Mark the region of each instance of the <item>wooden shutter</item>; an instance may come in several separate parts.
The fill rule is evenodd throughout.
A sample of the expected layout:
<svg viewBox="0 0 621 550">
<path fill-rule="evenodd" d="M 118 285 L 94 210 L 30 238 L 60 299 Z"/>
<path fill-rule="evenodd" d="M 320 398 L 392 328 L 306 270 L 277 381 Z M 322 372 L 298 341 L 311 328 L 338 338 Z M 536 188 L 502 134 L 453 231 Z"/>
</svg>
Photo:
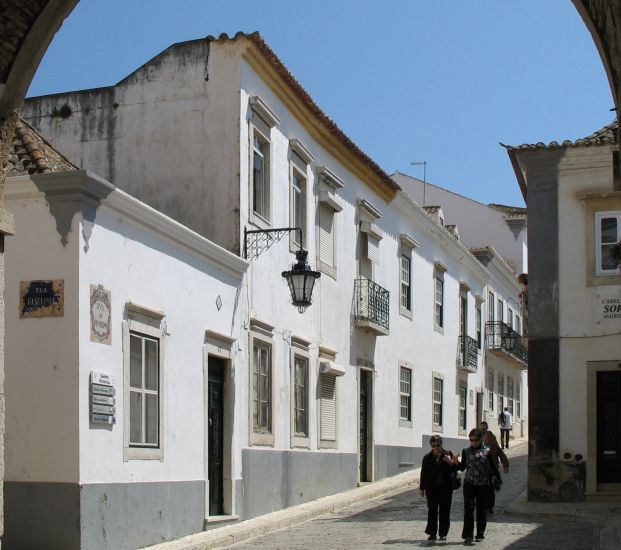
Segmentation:
<svg viewBox="0 0 621 550">
<path fill-rule="evenodd" d="M 336 441 L 336 375 L 322 373 L 320 377 L 320 439 L 328 441 Z"/>
<path fill-rule="evenodd" d="M 321 261 L 331 267 L 335 266 L 334 257 L 334 210 L 327 205 L 320 203 L 319 212 L 319 255 Z"/>
</svg>

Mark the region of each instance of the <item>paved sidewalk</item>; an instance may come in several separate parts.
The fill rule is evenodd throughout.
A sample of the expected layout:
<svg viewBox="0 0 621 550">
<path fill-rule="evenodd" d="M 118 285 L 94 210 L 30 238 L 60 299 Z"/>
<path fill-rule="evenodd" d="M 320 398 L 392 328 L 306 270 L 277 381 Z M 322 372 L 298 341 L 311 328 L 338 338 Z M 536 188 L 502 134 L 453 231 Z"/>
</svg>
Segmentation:
<svg viewBox="0 0 621 550">
<path fill-rule="evenodd" d="M 256 518 L 151 547 L 150 550 L 205 550 L 215 548 L 286 550 L 346 549 L 401 548 L 440 546 L 444 548 L 462 547 L 461 534 L 463 511 L 463 498 L 461 492 L 454 493 L 449 540 L 445 543 L 430 543 L 424 533 L 426 518 L 426 502 L 417 489 L 419 471 L 415 470 L 356 489 Z M 527 455 L 527 441 L 513 442 L 508 454 L 511 464 L 510 472 L 504 475 L 504 485 L 497 497 L 496 513 L 490 516 L 485 540 L 476 544 L 477 548 L 492 550 L 544 549 L 591 550 L 597 547 L 600 531 L 592 516 L 561 515 L 566 511 L 560 507 L 557 513 L 537 512 L 531 504 L 522 501 L 526 483 Z"/>
</svg>

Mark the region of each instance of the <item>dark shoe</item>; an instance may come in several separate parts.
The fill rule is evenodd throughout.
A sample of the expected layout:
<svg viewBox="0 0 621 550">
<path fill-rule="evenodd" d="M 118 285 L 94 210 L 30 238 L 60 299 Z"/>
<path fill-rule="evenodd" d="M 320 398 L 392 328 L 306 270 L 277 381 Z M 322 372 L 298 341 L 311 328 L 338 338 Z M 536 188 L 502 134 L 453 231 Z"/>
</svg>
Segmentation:
<svg viewBox="0 0 621 550">
<path fill-rule="evenodd" d="M 484 539 L 485 538 L 484 535 L 480 534 L 482 535 L 478 535 L 475 537 L 475 541 L 479 542 L 480 541 Z"/>
<path fill-rule="evenodd" d="M 437 540 L 437 539 L 436 535 L 430 535 L 428 538 L 429 541 L 433 541 Z"/>
<path fill-rule="evenodd" d="M 473 541 L 473 539 L 471 538 L 465 538 L 464 540 L 464 544 L 471 544 Z"/>
<path fill-rule="evenodd" d="M 444 541 L 448 540 L 447 539 L 447 536 L 441 536 L 440 535 L 439 540 Z"/>
</svg>

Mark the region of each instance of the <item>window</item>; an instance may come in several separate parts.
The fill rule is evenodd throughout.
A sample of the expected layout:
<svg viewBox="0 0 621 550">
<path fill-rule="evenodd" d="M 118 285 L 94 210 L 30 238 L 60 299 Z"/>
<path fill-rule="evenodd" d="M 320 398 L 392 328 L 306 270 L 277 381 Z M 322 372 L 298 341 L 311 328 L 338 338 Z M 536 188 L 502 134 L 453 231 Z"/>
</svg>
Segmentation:
<svg viewBox="0 0 621 550">
<path fill-rule="evenodd" d="M 444 314 L 444 280 L 442 275 L 436 275 L 435 280 L 435 324 L 436 328 L 443 328 Z"/>
<path fill-rule="evenodd" d="M 519 379 L 518 379 L 516 384 L 515 385 L 515 414 L 516 418 L 520 417 L 521 415 L 521 383 Z"/>
<path fill-rule="evenodd" d="M 145 459 L 163 460 L 163 408 L 162 404 L 163 392 L 163 344 L 164 332 L 162 328 L 163 314 L 129 302 L 126 306 L 127 317 L 123 324 L 124 396 L 124 460 Z"/>
<path fill-rule="evenodd" d="M 337 436 L 336 427 L 336 375 L 325 373 L 319 375 L 320 390 L 319 409 L 319 427 L 320 447 L 326 448 L 329 447 L 335 448 Z"/>
<path fill-rule="evenodd" d="M 461 382 L 459 386 L 459 400 L 458 423 L 458 428 L 460 432 L 465 432 L 467 428 L 467 392 L 468 394 L 467 383 Z"/>
<path fill-rule="evenodd" d="M 495 374 L 492 369 L 488 369 L 487 381 L 488 391 L 488 408 L 490 411 L 494 411 L 494 394 L 495 378 Z"/>
<path fill-rule="evenodd" d="M 434 376 L 433 381 L 433 422 L 434 428 L 442 427 L 443 423 L 443 379 Z"/>
<path fill-rule="evenodd" d="M 399 390 L 400 394 L 400 415 L 401 425 L 410 426 L 412 418 L 411 407 L 411 394 L 412 370 L 409 368 L 401 366 L 400 369 Z"/>
<path fill-rule="evenodd" d="M 504 322 L 504 304 L 502 299 L 498 298 L 497 301 L 497 321 L 500 322 Z"/>
<path fill-rule="evenodd" d="M 270 144 L 268 139 L 264 135 L 260 134 L 257 128 L 253 128 L 252 139 L 252 211 L 266 221 L 270 221 L 270 164 L 269 160 L 270 156 Z"/>
<path fill-rule="evenodd" d="M 476 334 L 477 346 L 480 350 L 482 346 L 482 318 L 481 305 L 477 303 L 476 310 Z"/>
<path fill-rule="evenodd" d="M 320 203 L 319 208 L 319 256 L 320 264 L 329 270 L 334 270 L 335 266 L 335 229 L 334 231 L 335 212 L 328 204 Z"/>
<path fill-rule="evenodd" d="M 306 194 L 307 182 L 306 178 L 301 171 L 294 167 L 291 168 L 291 189 L 290 206 L 291 210 L 290 215 L 291 223 L 291 227 L 298 227 L 302 229 L 302 238 L 306 241 L 306 221 L 307 217 L 306 210 L 307 196 Z M 294 230 L 291 234 L 292 245 L 293 243 L 296 249 L 301 246 L 300 237 L 298 232 Z"/>
<path fill-rule="evenodd" d="M 411 259 L 409 255 L 403 254 L 400 259 L 400 307 L 406 310 L 411 310 Z"/>
<path fill-rule="evenodd" d="M 498 399 L 498 411 L 502 411 L 504 407 L 504 377 L 503 373 L 499 372 L 498 375 L 498 385 L 497 389 Z"/>
<path fill-rule="evenodd" d="M 514 326 L 515 331 L 519 334 L 521 334 L 521 321 L 520 316 L 516 314 L 515 317 L 515 328 Z"/>
<path fill-rule="evenodd" d="M 297 437 L 308 438 L 308 358 L 296 354 L 294 355 L 293 400 L 294 434 Z"/>
<path fill-rule="evenodd" d="M 514 415 L 514 379 L 508 375 L 507 380 L 507 406 L 512 416 Z"/>
<path fill-rule="evenodd" d="M 274 445 L 273 389 L 274 385 L 273 371 L 272 327 L 254 318 L 251 322 L 250 339 L 250 372 L 251 376 L 250 383 L 250 416 L 249 420 L 250 428 L 249 441 L 251 445 Z"/>
<path fill-rule="evenodd" d="M 467 294 L 462 292 L 460 295 L 460 335 L 465 336 L 468 334 L 467 325 Z"/>
<path fill-rule="evenodd" d="M 513 310 L 510 308 L 508 308 L 507 321 L 508 326 L 511 328 L 515 327 L 514 326 L 514 323 Z"/>
<path fill-rule="evenodd" d="M 159 354 L 159 339 L 130 331 L 130 389 L 129 408 L 130 422 L 129 443 L 130 447 L 159 447 Z"/>
<path fill-rule="evenodd" d="M 253 348 L 253 402 L 252 411 L 253 419 L 252 428 L 255 433 L 259 433 L 268 434 L 272 432 L 272 413 L 271 415 L 272 387 L 271 346 L 261 342 L 255 341 Z"/>
<path fill-rule="evenodd" d="M 488 296 L 488 303 L 487 307 L 488 315 L 488 322 L 489 322 L 493 323 L 495 319 L 494 315 L 495 307 L 495 297 L 493 293 L 489 291 Z"/>
<path fill-rule="evenodd" d="M 613 211 L 609 212 L 597 212 L 595 216 L 596 226 L 596 275 L 617 275 L 621 273 L 620 261 L 621 261 L 620 251 L 621 231 L 621 211 Z"/>
</svg>

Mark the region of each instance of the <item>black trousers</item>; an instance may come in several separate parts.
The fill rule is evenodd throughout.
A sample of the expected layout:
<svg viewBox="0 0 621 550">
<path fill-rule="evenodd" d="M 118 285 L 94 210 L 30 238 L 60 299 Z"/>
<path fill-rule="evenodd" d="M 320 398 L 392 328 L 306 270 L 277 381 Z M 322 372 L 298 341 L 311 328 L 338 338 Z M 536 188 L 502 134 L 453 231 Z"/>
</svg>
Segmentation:
<svg viewBox="0 0 621 550">
<path fill-rule="evenodd" d="M 509 448 L 509 435 L 511 430 L 509 429 L 504 429 L 500 429 L 501 435 L 501 446 L 504 450 L 504 448 Z"/>
<path fill-rule="evenodd" d="M 479 486 L 468 483 L 463 483 L 464 507 L 464 518 L 462 536 L 463 539 L 474 538 L 474 515 L 476 509 L 476 519 L 477 535 L 483 535 L 485 531 L 487 522 L 487 511 L 490 487 L 486 485 Z"/>
<path fill-rule="evenodd" d="M 428 535 L 438 535 L 442 537 L 447 535 L 450 527 L 450 514 L 452 499 L 452 495 L 453 491 L 451 486 L 436 486 L 431 489 L 424 491 L 427 499 L 428 512 L 427 525 L 425 531 Z M 438 517 L 439 519 L 439 529 L 438 526 Z"/>
</svg>

